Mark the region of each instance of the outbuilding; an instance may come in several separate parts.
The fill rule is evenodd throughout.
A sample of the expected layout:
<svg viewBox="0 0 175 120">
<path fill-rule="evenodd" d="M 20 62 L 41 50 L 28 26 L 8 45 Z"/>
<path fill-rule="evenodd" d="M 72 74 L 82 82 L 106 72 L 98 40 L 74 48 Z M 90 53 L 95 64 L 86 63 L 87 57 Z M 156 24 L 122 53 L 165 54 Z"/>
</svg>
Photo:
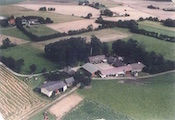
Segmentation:
<svg viewBox="0 0 175 120">
<path fill-rule="evenodd" d="M 67 87 L 66 83 L 62 81 L 49 81 L 49 82 L 42 84 L 44 85 L 39 86 L 40 90 L 41 88 L 41 93 L 42 93 L 48 96 L 49 97 L 51 97 L 54 92 L 57 93 L 63 92 L 66 91 Z"/>
<path fill-rule="evenodd" d="M 83 65 L 82 68 L 88 72 L 89 72 L 93 77 L 98 70 L 99 72 L 99 70 L 94 64 L 90 63 L 87 63 Z"/>
</svg>

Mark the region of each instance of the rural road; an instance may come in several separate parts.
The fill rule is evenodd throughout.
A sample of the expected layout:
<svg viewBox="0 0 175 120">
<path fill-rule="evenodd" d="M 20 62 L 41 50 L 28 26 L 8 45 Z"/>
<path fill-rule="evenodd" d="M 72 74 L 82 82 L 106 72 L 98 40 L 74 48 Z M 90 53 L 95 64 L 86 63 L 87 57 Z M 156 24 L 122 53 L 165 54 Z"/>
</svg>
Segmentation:
<svg viewBox="0 0 175 120">
<path fill-rule="evenodd" d="M 93 78 L 91 79 L 98 80 L 112 80 L 117 79 L 115 80 L 120 80 L 129 79 L 127 80 L 132 79 L 130 80 L 142 79 L 154 77 L 170 73 L 175 73 L 175 70 L 170 70 L 172 71 L 168 71 L 164 72 L 151 75 L 136 77 L 117 77 L 103 78 Z M 4 67 L 13 74 L 19 77 L 32 77 L 30 76 L 35 77 L 40 76 L 44 74 L 44 73 L 33 74 L 27 75 L 20 74 L 15 72 L 6 66 L 1 62 L 0 61 L 0 65 L 2 65 Z M 75 70 L 76 70 L 80 68 L 80 66 L 79 67 L 71 68 Z M 47 72 L 46 73 L 57 71 L 63 71 L 61 70 L 56 70 Z"/>
</svg>

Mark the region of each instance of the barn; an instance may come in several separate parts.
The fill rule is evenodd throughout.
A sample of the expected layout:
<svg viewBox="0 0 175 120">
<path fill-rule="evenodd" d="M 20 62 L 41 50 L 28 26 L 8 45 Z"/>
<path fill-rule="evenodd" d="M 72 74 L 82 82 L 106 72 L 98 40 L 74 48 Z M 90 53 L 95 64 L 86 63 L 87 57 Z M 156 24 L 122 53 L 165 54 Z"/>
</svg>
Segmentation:
<svg viewBox="0 0 175 120">
<path fill-rule="evenodd" d="M 3 27 L 8 26 L 8 17 L 4 16 L 0 16 L 0 26 L 5 26 Z"/>
</svg>

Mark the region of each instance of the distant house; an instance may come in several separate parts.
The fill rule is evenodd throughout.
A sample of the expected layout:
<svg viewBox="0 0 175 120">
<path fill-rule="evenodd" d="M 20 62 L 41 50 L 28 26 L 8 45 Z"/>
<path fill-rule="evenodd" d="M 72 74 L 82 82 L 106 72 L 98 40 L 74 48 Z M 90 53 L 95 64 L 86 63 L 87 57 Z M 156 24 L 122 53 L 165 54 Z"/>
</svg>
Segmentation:
<svg viewBox="0 0 175 120">
<path fill-rule="evenodd" d="M 98 70 L 99 72 L 99 70 L 94 64 L 90 63 L 87 63 L 83 65 L 82 68 L 88 72 L 89 72 L 93 77 Z"/>
<path fill-rule="evenodd" d="M 103 62 L 105 59 L 106 58 L 105 55 L 96 55 L 98 56 L 93 56 L 89 57 L 89 62 L 93 64 L 97 64 Z"/>
<path fill-rule="evenodd" d="M 131 72 L 132 70 L 131 66 L 129 65 L 125 66 L 117 67 L 115 67 L 107 69 L 103 69 L 99 71 L 101 72 L 100 75 L 102 78 L 111 77 L 116 77 L 120 75 L 124 75 Z"/>
<path fill-rule="evenodd" d="M 65 83 L 66 83 L 68 87 L 72 86 L 75 81 L 76 80 L 72 77 L 68 78 L 65 79 Z"/>
<path fill-rule="evenodd" d="M 49 97 L 51 97 L 54 92 L 57 93 L 63 92 L 66 91 L 67 87 L 66 83 L 62 81 L 52 81 L 45 83 L 42 85 L 38 87 L 41 89 L 41 93 L 42 93 L 48 96 Z"/>
</svg>

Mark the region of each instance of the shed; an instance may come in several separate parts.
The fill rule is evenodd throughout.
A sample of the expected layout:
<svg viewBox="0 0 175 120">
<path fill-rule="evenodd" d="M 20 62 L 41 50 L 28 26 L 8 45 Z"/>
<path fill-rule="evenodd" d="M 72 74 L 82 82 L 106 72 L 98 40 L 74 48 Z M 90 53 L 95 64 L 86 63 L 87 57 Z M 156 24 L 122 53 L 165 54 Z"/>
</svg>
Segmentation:
<svg viewBox="0 0 175 120">
<path fill-rule="evenodd" d="M 49 97 L 54 93 L 52 92 L 64 92 L 67 88 L 67 86 L 65 82 L 61 81 L 50 81 L 46 83 L 41 85 L 41 86 L 38 87 L 41 89 L 41 92 Z"/>
<path fill-rule="evenodd" d="M 137 63 L 129 64 L 131 66 L 132 70 L 132 72 L 141 72 L 142 70 L 145 66 L 145 65 L 140 62 Z"/>
</svg>

